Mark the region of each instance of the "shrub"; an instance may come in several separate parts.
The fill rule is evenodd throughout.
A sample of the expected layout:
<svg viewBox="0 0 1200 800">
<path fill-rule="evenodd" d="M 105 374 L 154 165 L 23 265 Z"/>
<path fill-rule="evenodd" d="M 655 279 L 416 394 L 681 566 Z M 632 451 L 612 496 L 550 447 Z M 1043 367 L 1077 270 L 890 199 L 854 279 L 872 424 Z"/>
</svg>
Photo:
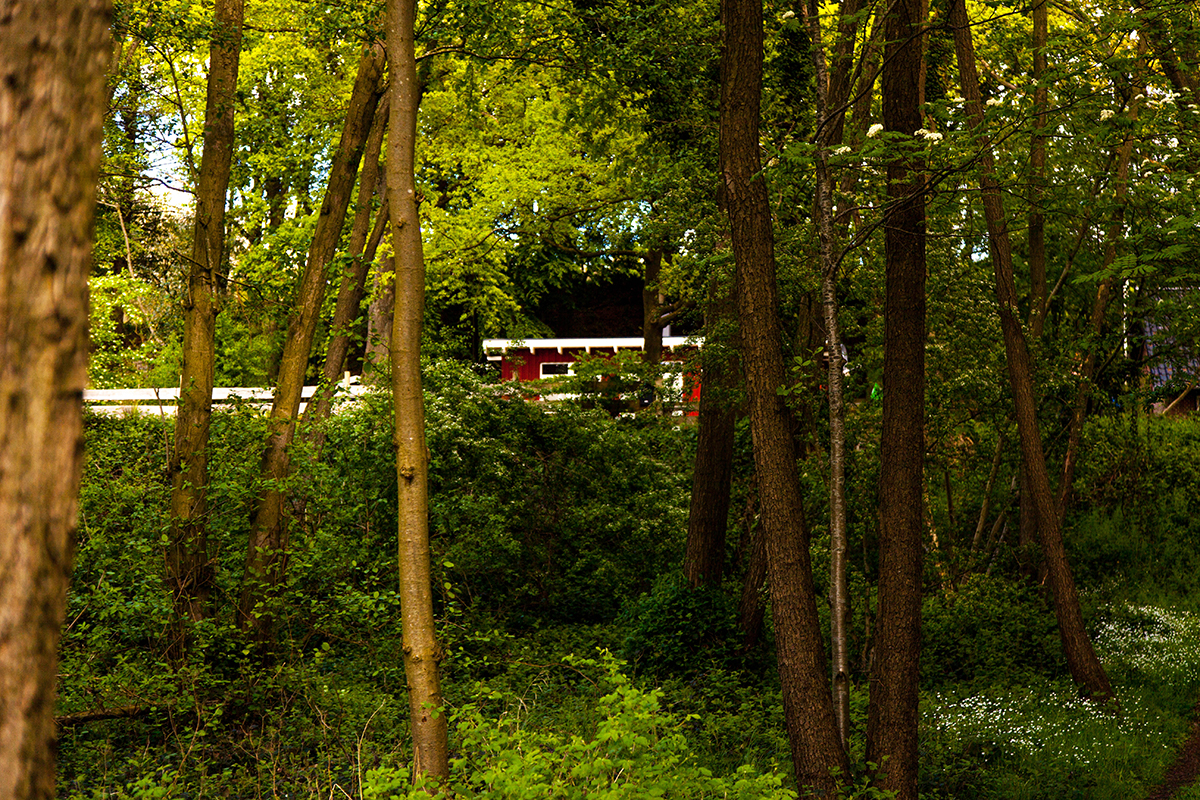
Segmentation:
<svg viewBox="0 0 1200 800">
<path fill-rule="evenodd" d="M 1037 589 L 1021 582 L 974 575 L 955 592 L 949 592 L 926 598 L 923 605 L 921 671 L 922 687 L 929 689 L 952 683 L 968 686 L 1017 685 L 1034 678 L 1063 674 L 1064 664 L 1053 611 Z"/>
<path fill-rule="evenodd" d="M 570 734 L 541 730 L 525 725 L 519 716 L 507 715 L 492 719 L 475 706 L 460 708 L 452 720 L 460 756 L 452 759 L 450 789 L 454 796 L 482 800 L 540 800 L 544 798 L 626 800 L 665 797 L 681 800 L 707 798 L 742 798 L 746 800 L 781 800 L 798 797 L 794 791 L 783 787 L 783 775 L 758 773 L 752 766 L 742 766 L 731 776 L 719 777 L 697 764 L 680 727 L 684 722 L 663 710 L 661 690 L 640 691 L 622 674 L 617 661 L 605 655 L 599 660 L 575 659 L 576 667 L 600 668 L 610 691 L 599 699 L 600 720 L 591 735 Z M 363 795 L 373 800 L 425 797 L 420 788 L 410 786 L 405 770 L 386 768 L 368 772 Z"/>
<path fill-rule="evenodd" d="M 653 591 L 640 599 L 631 609 L 624 655 L 639 670 L 652 675 L 685 677 L 714 666 L 729 668 L 740 662 L 741 636 L 738 630 L 736 601 L 731 594 L 718 587 L 691 588 L 676 571 L 671 571 L 657 582 Z"/>
</svg>

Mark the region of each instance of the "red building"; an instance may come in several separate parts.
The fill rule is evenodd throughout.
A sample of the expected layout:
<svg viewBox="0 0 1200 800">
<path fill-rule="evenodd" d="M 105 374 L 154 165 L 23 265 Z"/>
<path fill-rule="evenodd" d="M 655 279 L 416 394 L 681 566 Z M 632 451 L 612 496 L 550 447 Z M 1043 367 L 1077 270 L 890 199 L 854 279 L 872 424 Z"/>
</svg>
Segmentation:
<svg viewBox="0 0 1200 800">
<path fill-rule="evenodd" d="M 483 346 L 487 359 L 499 365 L 502 381 L 529 381 L 574 375 L 574 363 L 582 354 L 615 356 L 618 351 L 640 351 L 644 349 L 644 339 L 640 337 L 621 338 L 529 339 L 522 340 L 498 339 L 485 340 Z M 668 371 L 666 393 L 676 393 L 673 402 L 692 405 L 688 413 L 695 414 L 694 404 L 699 400 L 700 385 L 697 380 L 685 380 L 685 360 L 697 347 L 697 341 L 689 337 L 664 337 L 662 363 L 666 366 L 677 365 L 677 369 Z"/>
</svg>

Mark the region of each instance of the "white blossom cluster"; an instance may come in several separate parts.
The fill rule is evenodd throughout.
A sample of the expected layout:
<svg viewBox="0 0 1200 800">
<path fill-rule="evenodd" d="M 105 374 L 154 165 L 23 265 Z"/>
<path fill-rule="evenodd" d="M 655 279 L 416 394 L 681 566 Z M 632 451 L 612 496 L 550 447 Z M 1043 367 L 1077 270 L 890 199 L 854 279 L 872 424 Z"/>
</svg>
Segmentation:
<svg viewBox="0 0 1200 800">
<path fill-rule="evenodd" d="M 924 735 L 938 741 L 939 746 L 952 750 L 984 747 L 1013 756 L 1064 759 L 1079 769 L 1110 768 L 1121 761 L 1131 739 L 1141 741 L 1170 735 L 1155 722 L 1159 715 L 1136 697 L 1122 697 L 1123 712 L 1118 715 L 1080 698 L 1075 686 L 1046 684 L 964 697 L 937 693 L 922 700 L 922 724 Z M 1122 668 L 1165 678 L 1172 684 L 1188 688 L 1200 680 L 1200 615 L 1154 607 L 1131 607 L 1113 621 L 1100 624 L 1095 646 L 1110 674 Z"/>
<path fill-rule="evenodd" d="M 1177 678 L 1189 682 L 1200 681 L 1200 618 L 1191 613 L 1148 606 L 1130 607 L 1131 618 L 1107 622 L 1099 627 L 1095 643 L 1106 664 L 1118 665 L 1143 674 Z"/>
<path fill-rule="evenodd" d="M 921 715 L 926 732 L 948 750 L 983 747 L 1018 758 L 1036 755 L 1040 759 L 1050 758 L 1068 761 L 1082 770 L 1110 761 L 1118 740 L 1143 739 L 1151 735 L 1144 721 L 1145 715 L 1129 711 L 1117 717 L 1108 710 L 1080 698 L 1073 687 L 1049 685 L 1030 689 L 1013 689 L 1003 694 L 977 695 L 957 699 L 936 694 Z"/>
</svg>

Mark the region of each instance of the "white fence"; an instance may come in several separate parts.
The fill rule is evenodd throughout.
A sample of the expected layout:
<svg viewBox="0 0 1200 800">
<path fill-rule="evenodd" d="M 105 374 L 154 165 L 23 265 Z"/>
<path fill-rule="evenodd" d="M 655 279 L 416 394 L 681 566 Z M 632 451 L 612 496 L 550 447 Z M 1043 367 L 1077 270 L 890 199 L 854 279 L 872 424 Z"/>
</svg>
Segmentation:
<svg viewBox="0 0 1200 800">
<path fill-rule="evenodd" d="M 143 389 L 88 389 L 84 391 L 84 402 L 93 412 L 108 415 L 121 415 L 136 413 L 166 416 L 174 416 L 180 393 L 179 388 L 147 388 Z M 273 401 L 274 388 L 233 387 L 229 388 L 213 388 L 214 411 L 240 403 L 268 412 Z M 357 383 L 357 377 L 341 381 L 337 386 L 335 398 L 357 397 L 368 392 L 369 388 Z M 311 399 L 317 391 L 318 386 L 304 386 L 302 392 L 301 414 L 305 410 L 307 403 L 302 401 Z"/>
</svg>

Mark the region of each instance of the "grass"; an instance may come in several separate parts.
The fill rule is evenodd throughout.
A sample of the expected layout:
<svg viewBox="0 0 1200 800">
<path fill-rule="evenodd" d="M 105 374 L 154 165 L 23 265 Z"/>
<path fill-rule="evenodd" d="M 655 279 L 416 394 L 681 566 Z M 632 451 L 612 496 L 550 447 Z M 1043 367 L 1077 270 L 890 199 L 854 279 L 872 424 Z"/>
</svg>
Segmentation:
<svg viewBox="0 0 1200 800">
<path fill-rule="evenodd" d="M 1048 680 L 1018 687 L 995 687 L 980 693 L 965 695 L 947 691 L 926 694 L 922 706 L 922 797 L 970 797 L 1021 800 L 1084 798 L 1099 800 L 1138 797 L 1159 781 L 1186 735 L 1190 711 L 1200 686 L 1200 616 L 1187 611 L 1141 606 L 1114 606 L 1103 609 L 1095 643 L 1121 697 L 1120 713 L 1081 700 L 1072 685 Z"/>
</svg>

